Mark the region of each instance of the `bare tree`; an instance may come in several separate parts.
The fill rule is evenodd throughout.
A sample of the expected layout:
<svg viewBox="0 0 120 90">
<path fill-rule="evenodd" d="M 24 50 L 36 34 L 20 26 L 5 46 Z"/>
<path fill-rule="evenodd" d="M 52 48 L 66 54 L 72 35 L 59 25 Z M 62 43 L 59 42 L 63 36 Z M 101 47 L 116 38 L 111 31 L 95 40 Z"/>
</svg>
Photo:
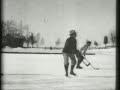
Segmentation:
<svg viewBox="0 0 120 90">
<path fill-rule="evenodd" d="M 98 46 L 98 42 L 96 41 L 94 41 L 94 45 L 97 46 Z"/>
<path fill-rule="evenodd" d="M 39 43 L 40 37 L 40 33 L 38 32 L 36 36 L 36 41 L 37 47 L 39 47 Z"/>
<path fill-rule="evenodd" d="M 33 47 L 34 41 L 34 37 L 32 32 L 30 37 L 31 39 L 32 49 Z"/>
<path fill-rule="evenodd" d="M 105 44 L 105 48 L 107 43 L 108 45 L 108 37 L 106 36 L 104 36 L 104 42 L 103 43 Z"/>
<path fill-rule="evenodd" d="M 34 44 L 37 43 L 35 36 L 33 33 L 31 33 L 30 37 L 30 41 L 33 49 Z"/>
<path fill-rule="evenodd" d="M 110 37 L 110 41 L 112 42 L 113 46 L 115 46 L 116 40 L 116 34 L 115 30 L 111 30 L 109 37 Z"/>
<path fill-rule="evenodd" d="M 58 38 L 55 43 L 56 45 L 56 46 L 60 45 L 61 41 L 60 38 Z"/>
<path fill-rule="evenodd" d="M 30 41 L 29 29 L 28 25 L 25 25 L 24 27 L 27 32 L 27 34 L 25 36 L 25 40 L 27 44 L 27 48 L 28 48 Z"/>
<path fill-rule="evenodd" d="M 45 41 L 43 37 L 42 36 L 40 43 L 40 45 L 44 45 L 45 43 Z"/>
</svg>

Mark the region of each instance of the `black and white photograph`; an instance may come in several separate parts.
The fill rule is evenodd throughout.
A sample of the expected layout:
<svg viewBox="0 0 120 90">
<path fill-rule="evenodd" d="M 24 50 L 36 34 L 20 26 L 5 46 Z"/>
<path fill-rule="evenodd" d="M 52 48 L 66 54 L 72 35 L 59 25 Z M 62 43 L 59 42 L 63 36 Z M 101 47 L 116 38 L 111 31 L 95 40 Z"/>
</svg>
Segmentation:
<svg viewBox="0 0 120 90">
<path fill-rule="evenodd" d="M 2 38 L 1 42 L 2 70 L 1 74 L 2 80 L 2 90 L 116 90 L 116 0 L 2 0 Z"/>
</svg>

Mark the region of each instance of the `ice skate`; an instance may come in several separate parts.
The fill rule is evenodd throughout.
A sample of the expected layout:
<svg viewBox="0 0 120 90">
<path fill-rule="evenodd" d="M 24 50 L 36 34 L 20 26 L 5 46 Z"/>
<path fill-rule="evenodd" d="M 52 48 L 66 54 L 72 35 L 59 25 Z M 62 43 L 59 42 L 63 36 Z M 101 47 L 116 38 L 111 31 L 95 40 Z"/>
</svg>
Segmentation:
<svg viewBox="0 0 120 90">
<path fill-rule="evenodd" d="M 73 72 L 70 72 L 70 74 L 75 76 L 77 75 Z"/>
<path fill-rule="evenodd" d="M 76 69 L 82 69 L 82 67 L 81 66 L 77 66 Z"/>
<path fill-rule="evenodd" d="M 66 73 L 65 76 L 68 77 L 68 73 Z"/>
</svg>

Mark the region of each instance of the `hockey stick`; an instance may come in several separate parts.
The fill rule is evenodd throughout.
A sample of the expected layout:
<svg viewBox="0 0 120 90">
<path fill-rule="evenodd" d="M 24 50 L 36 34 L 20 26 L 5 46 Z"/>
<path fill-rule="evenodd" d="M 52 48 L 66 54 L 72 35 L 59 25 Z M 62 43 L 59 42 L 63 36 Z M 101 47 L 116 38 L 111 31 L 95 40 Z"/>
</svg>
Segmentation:
<svg viewBox="0 0 120 90">
<path fill-rule="evenodd" d="M 87 65 L 83 60 L 83 63 L 87 66 L 91 65 L 92 68 L 96 70 L 99 70 L 99 68 L 95 68 L 86 58 L 87 57 L 83 56 L 84 58 L 88 63 Z"/>
<path fill-rule="evenodd" d="M 87 65 L 83 60 L 82 62 L 87 66 L 91 65 L 90 64 L 89 61 Z"/>
</svg>

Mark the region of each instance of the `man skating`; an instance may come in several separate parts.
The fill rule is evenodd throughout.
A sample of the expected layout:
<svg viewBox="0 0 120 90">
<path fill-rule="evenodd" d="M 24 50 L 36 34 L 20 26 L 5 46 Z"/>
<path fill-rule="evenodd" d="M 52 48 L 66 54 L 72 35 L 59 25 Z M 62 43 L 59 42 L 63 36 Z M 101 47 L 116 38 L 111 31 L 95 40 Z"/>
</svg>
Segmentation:
<svg viewBox="0 0 120 90">
<path fill-rule="evenodd" d="M 75 39 L 77 35 L 76 34 L 75 30 L 71 30 L 70 33 L 70 37 L 66 40 L 65 45 L 62 52 L 63 52 L 64 61 L 64 65 L 65 71 L 66 72 L 65 76 L 68 76 L 68 72 L 69 62 L 69 57 L 71 60 L 71 67 L 70 74 L 72 75 L 76 75 L 73 70 L 76 63 L 75 55 L 78 51 L 76 48 L 76 39 Z"/>
</svg>

